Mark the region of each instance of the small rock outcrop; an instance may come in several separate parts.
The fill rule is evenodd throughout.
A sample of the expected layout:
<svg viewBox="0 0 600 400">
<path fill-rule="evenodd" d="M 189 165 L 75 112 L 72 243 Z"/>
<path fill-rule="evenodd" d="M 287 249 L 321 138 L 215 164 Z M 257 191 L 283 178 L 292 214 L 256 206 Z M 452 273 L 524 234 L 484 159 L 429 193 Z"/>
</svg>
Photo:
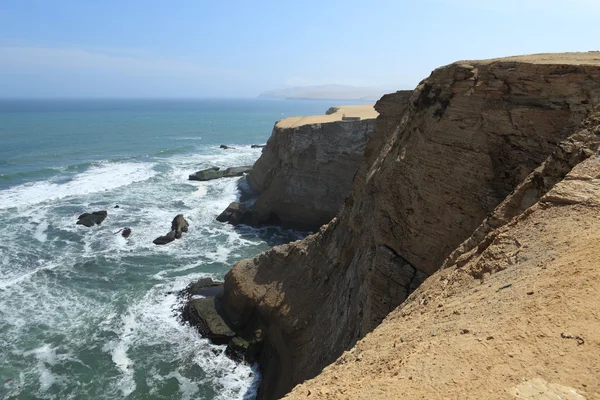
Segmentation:
<svg viewBox="0 0 600 400">
<path fill-rule="evenodd" d="M 253 144 L 252 143 L 251 148 L 264 148 L 267 146 L 265 145 L 259 145 Z"/>
<path fill-rule="evenodd" d="M 242 176 L 250 171 L 253 168 L 250 166 L 243 166 L 239 167 L 231 167 L 221 171 L 219 167 L 213 167 L 199 171 L 193 174 L 189 175 L 189 180 L 201 181 L 205 181 L 217 179 L 221 178 L 236 177 Z"/>
<path fill-rule="evenodd" d="M 157 238 L 152 242 L 157 245 L 162 245 L 170 243 L 176 239 L 180 239 L 183 233 L 188 231 L 189 225 L 182 214 L 178 214 L 173 220 L 171 226 L 171 231 L 165 235 Z"/>
<path fill-rule="evenodd" d="M 227 318 L 220 303 L 224 287 L 222 282 L 216 282 L 209 278 L 204 278 L 189 285 L 179 293 L 179 297 L 183 304 L 181 311 L 181 317 L 182 321 L 196 327 L 201 335 L 220 345 L 227 345 L 226 352 L 227 356 L 239 362 L 254 363 L 262 349 L 263 337 L 261 329 L 245 329 L 241 331 L 236 331 L 235 327 Z"/>
<path fill-rule="evenodd" d="M 223 149 L 227 150 L 228 149 L 234 149 L 236 148 L 225 145 L 221 144 L 223 145 L 220 145 L 220 148 Z"/>
<path fill-rule="evenodd" d="M 107 211 L 96 211 L 91 213 L 85 213 L 80 215 L 76 223 L 78 225 L 83 225 L 87 227 L 91 227 L 95 225 L 99 225 L 106 219 L 108 214 Z"/>
</svg>

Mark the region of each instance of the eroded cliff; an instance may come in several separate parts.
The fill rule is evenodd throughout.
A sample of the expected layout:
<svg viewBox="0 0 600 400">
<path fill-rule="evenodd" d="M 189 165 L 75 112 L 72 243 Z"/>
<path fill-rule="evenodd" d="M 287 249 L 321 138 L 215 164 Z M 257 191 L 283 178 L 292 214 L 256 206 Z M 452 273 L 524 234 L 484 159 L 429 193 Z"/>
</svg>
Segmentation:
<svg viewBox="0 0 600 400">
<path fill-rule="evenodd" d="M 372 138 L 380 141 L 368 144 L 365 161 L 353 180 L 350 193 L 338 218 L 305 240 L 277 247 L 253 259 L 239 262 L 226 277 L 223 304 L 228 317 L 238 328 L 255 324 L 260 325 L 265 333 L 266 346 L 262 353 L 264 372 L 259 398 L 279 398 L 296 384 L 313 377 L 374 328 L 431 274 L 441 266 L 445 258 L 475 230 L 495 207 L 577 128 L 600 98 L 600 60 L 595 56 L 577 54 L 460 62 L 435 70 L 414 92 L 408 102 L 401 98 L 385 97 L 377 106 L 381 114 Z"/>
<path fill-rule="evenodd" d="M 338 212 L 349 190 L 353 177 L 361 164 L 367 138 L 373 131 L 377 114 L 372 105 L 357 106 L 333 107 L 326 115 L 320 116 L 287 118 L 276 123 L 271 136 L 261 155 L 246 178 L 251 190 L 259 196 L 247 209 L 253 214 L 247 221 L 257 223 L 276 222 L 288 227 L 315 231 L 323 224 L 329 222 Z"/>
<path fill-rule="evenodd" d="M 595 244 L 600 238 L 600 112 L 596 112 L 584 127 L 567 140 L 494 211 L 496 218 L 506 217 L 517 210 L 517 214 L 486 234 L 455 262 L 446 259 L 447 267 L 432 276 L 374 330 L 314 379 L 296 387 L 286 399 L 348 399 L 437 398 L 486 399 L 560 399 L 577 400 L 600 398 L 599 364 L 600 332 L 600 304 L 596 290 L 600 283 L 599 252 Z M 489 220 L 478 231 L 490 229 Z"/>
</svg>

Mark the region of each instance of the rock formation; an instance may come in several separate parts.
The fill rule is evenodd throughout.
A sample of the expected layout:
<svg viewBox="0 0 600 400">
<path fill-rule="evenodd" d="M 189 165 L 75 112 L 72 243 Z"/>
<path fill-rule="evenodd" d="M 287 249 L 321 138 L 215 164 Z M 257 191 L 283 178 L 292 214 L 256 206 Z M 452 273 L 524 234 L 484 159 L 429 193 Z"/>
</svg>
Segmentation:
<svg viewBox="0 0 600 400">
<path fill-rule="evenodd" d="M 250 172 L 252 166 L 243 166 L 239 167 L 231 167 L 221 171 L 219 167 L 213 167 L 199 171 L 193 174 L 189 175 L 189 180 L 202 181 L 214 180 L 215 179 L 231 177 L 237 177 L 242 176 L 246 173 Z"/>
<path fill-rule="evenodd" d="M 581 123 L 600 100 L 600 59 L 592 54 L 545 55 L 493 60 L 460 62 L 437 69 L 417 87 L 407 103 L 402 96 L 387 95 L 375 106 L 381 115 L 365 151 L 365 161 L 354 177 L 349 194 L 338 217 L 318 232 L 302 241 L 277 247 L 250 260 L 239 261 L 226 277 L 222 302 L 224 314 L 236 330 L 259 325 L 264 334 L 265 344 L 262 353 L 263 379 L 258 398 L 279 398 L 300 382 L 313 377 L 373 329 L 430 275 L 440 268 L 444 261 L 520 183 L 524 181 Z M 277 176 L 269 176 L 276 154 L 285 154 L 285 148 L 275 151 L 273 138 L 261 156 L 264 167 L 255 167 L 249 177 L 250 184 L 266 193 L 272 187 L 277 188 Z M 254 208 L 272 210 L 283 220 L 300 215 L 287 203 L 289 209 L 275 209 L 272 193 Z M 288 148 L 305 144 L 289 132 L 280 143 Z M 289 164 L 307 167 L 319 158 L 296 159 Z M 303 200 L 301 193 L 280 191 L 284 198 Z M 571 206 L 585 197 L 581 195 L 562 202 Z M 494 261 L 495 254 L 491 249 L 486 260 Z M 522 199 L 529 199 L 532 193 L 524 191 Z M 581 183 L 584 193 L 593 187 Z M 464 252 L 477 250 L 468 244 Z M 515 246 L 500 241 L 497 246 Z M 428 299 L 419 299 L 426 306 Z M 268 188 L 260 185 L 270 181 Z"/>
<path fill-rule="evenodd" d="M 255 222 L 251 224 L 278 223 L 291 228 L 316 231 L 321 225 L 330 221 L 338 212 L 347 194 L 353 177 L 361 164 L 366 142 L 375 125 L 376 112 L 372 106 L 348 106 L 338 107 L 322 116 L 288 118 L 277 122 L 262 154 L 246 177 L 249 188 L 257 197 L 253 203 L 242 207 L 245 211 L 251 212 L 251 216 L 243 218 L 235 218 L 231 223 L 239 223 L 242 219 Z M 354 121 L 344 121 L 344 116 L 359 118 Z"/>
<path fill-rule="evenodd" d="M 379 399 L 402 398 L 522 399 L 564 399 L 577 400 L 597 398 L 600 393 L 600 366 L 596 349 L 600 341 L 600 305 L 596 289 L 600 285 L 599 252 L 594 245 L 600 238 L 600 159 L 597 152 L 600 142 L 600 108 L 581 129 L 560 145 L 556 151 L 498 206 L 492 215 L 462 247 L 462 257 L 454 255 L 445 262 L 446 267 L 432 276 L 374 330 L 314 379 L 296 387 L 286 399 L 325 398 L 374 398 Z"/>
<path fill-rule="evenodd" d="M 97 211 L 90 213 L 85 213 L 80 215 L 76 223 L 78 225 L 83 225 L 87 227 L 91 227 L 95 225 L 99 225 L 106 219 L 107 215 L 107 211 Z"/>
<path fill-rule="evenodd" d="M 178 214 L 173 220 L 171 226 L 171 230 L 165 235 L 157 238 L 152 242 L 157 245 L 162 245 L 170 243 L 176 239 L 180 239 L 183 233 L 188 231 L 189 225 L 182 214 Z"/>
</svg>

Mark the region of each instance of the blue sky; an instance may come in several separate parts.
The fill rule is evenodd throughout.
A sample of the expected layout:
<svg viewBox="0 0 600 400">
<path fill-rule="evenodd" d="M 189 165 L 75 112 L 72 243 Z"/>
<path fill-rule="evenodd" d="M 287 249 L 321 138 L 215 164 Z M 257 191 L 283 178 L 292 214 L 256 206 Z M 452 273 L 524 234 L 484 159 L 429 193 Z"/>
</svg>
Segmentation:
<svg viewBox="0 0 600 400">
<path fill-rule="evenodd" d="M 0 3 L 0 97 L 237 97 L 254 96 L 265 90 L 296 86 L 333 83 L 385 88 L 390 90 L 412 88 L 436 67 L 461 59 L 477 59 L 529 53 L 600 50 L 600 0 L 416 0 L 409 1 L 395 0 L 280 0 L 160 1 L 8 0 Z"/>
</svg>

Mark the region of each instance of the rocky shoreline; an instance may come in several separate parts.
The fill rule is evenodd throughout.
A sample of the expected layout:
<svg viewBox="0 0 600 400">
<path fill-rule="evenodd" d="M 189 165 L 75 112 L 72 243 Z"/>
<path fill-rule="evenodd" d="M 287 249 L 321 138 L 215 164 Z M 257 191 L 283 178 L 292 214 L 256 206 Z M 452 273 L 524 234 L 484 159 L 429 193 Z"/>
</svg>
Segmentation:
<svg viewBox="0 0 600 400">
<path fill-rule="evenodd" d="M 379 114 L 360 161 L 352 176 L 350 189 L 336 218 L 302 241 L 278 246 L 252 259 L 239 261 L 225 277 L 223 290 L 212 303 L 219 316 L 234 334 L 244 332 L 263 341 L 259 359 L 263 376 L 258 399 L 281 398 L 296 385 L 314 377 L 374 329 L 403 302 L 424 313 L 432 312 L 426 305 L 435 298 L 422 298 L 419 304 L 411 294 L 425 282 L 431 288 L 440 267 L 457 268 L 475 263 L 472 276 L 478 279 L 519 264 L 519 257 L 498 268 L 492 263 L 505 256 L 484 256 L 504 225 L 523 216 L 539 201 L 578 205 L 590 198 L 577 193 L 584 188 L 560 183 L 579 165 L 598 153 L 597 130 L 592 112 L 600 102 L 600 60 L 587 52 L 458 62 L 436 70 L 412 92 L 386 95 L 375 106 Z M 275 146 L 270 139 L 258 163 L 248 175 L 249 186 L 260 187 L 259 176 L 289 176 L 295 169 L 282 162 L 268 162 Z M 275 212 L 282 223 L 294 220 L 294 202 L 287 201 L 288 212 Z M 282 142 L 290 151 L 296 140 Z M 509 251 L 497 244 L 494 251 Z M 276 209 L 276 200 L 265 209 Z M 294 390 L 292 396 L 307 396 Z M 261 210 L 254 202 L 252 210 Z"/>
</svg>

